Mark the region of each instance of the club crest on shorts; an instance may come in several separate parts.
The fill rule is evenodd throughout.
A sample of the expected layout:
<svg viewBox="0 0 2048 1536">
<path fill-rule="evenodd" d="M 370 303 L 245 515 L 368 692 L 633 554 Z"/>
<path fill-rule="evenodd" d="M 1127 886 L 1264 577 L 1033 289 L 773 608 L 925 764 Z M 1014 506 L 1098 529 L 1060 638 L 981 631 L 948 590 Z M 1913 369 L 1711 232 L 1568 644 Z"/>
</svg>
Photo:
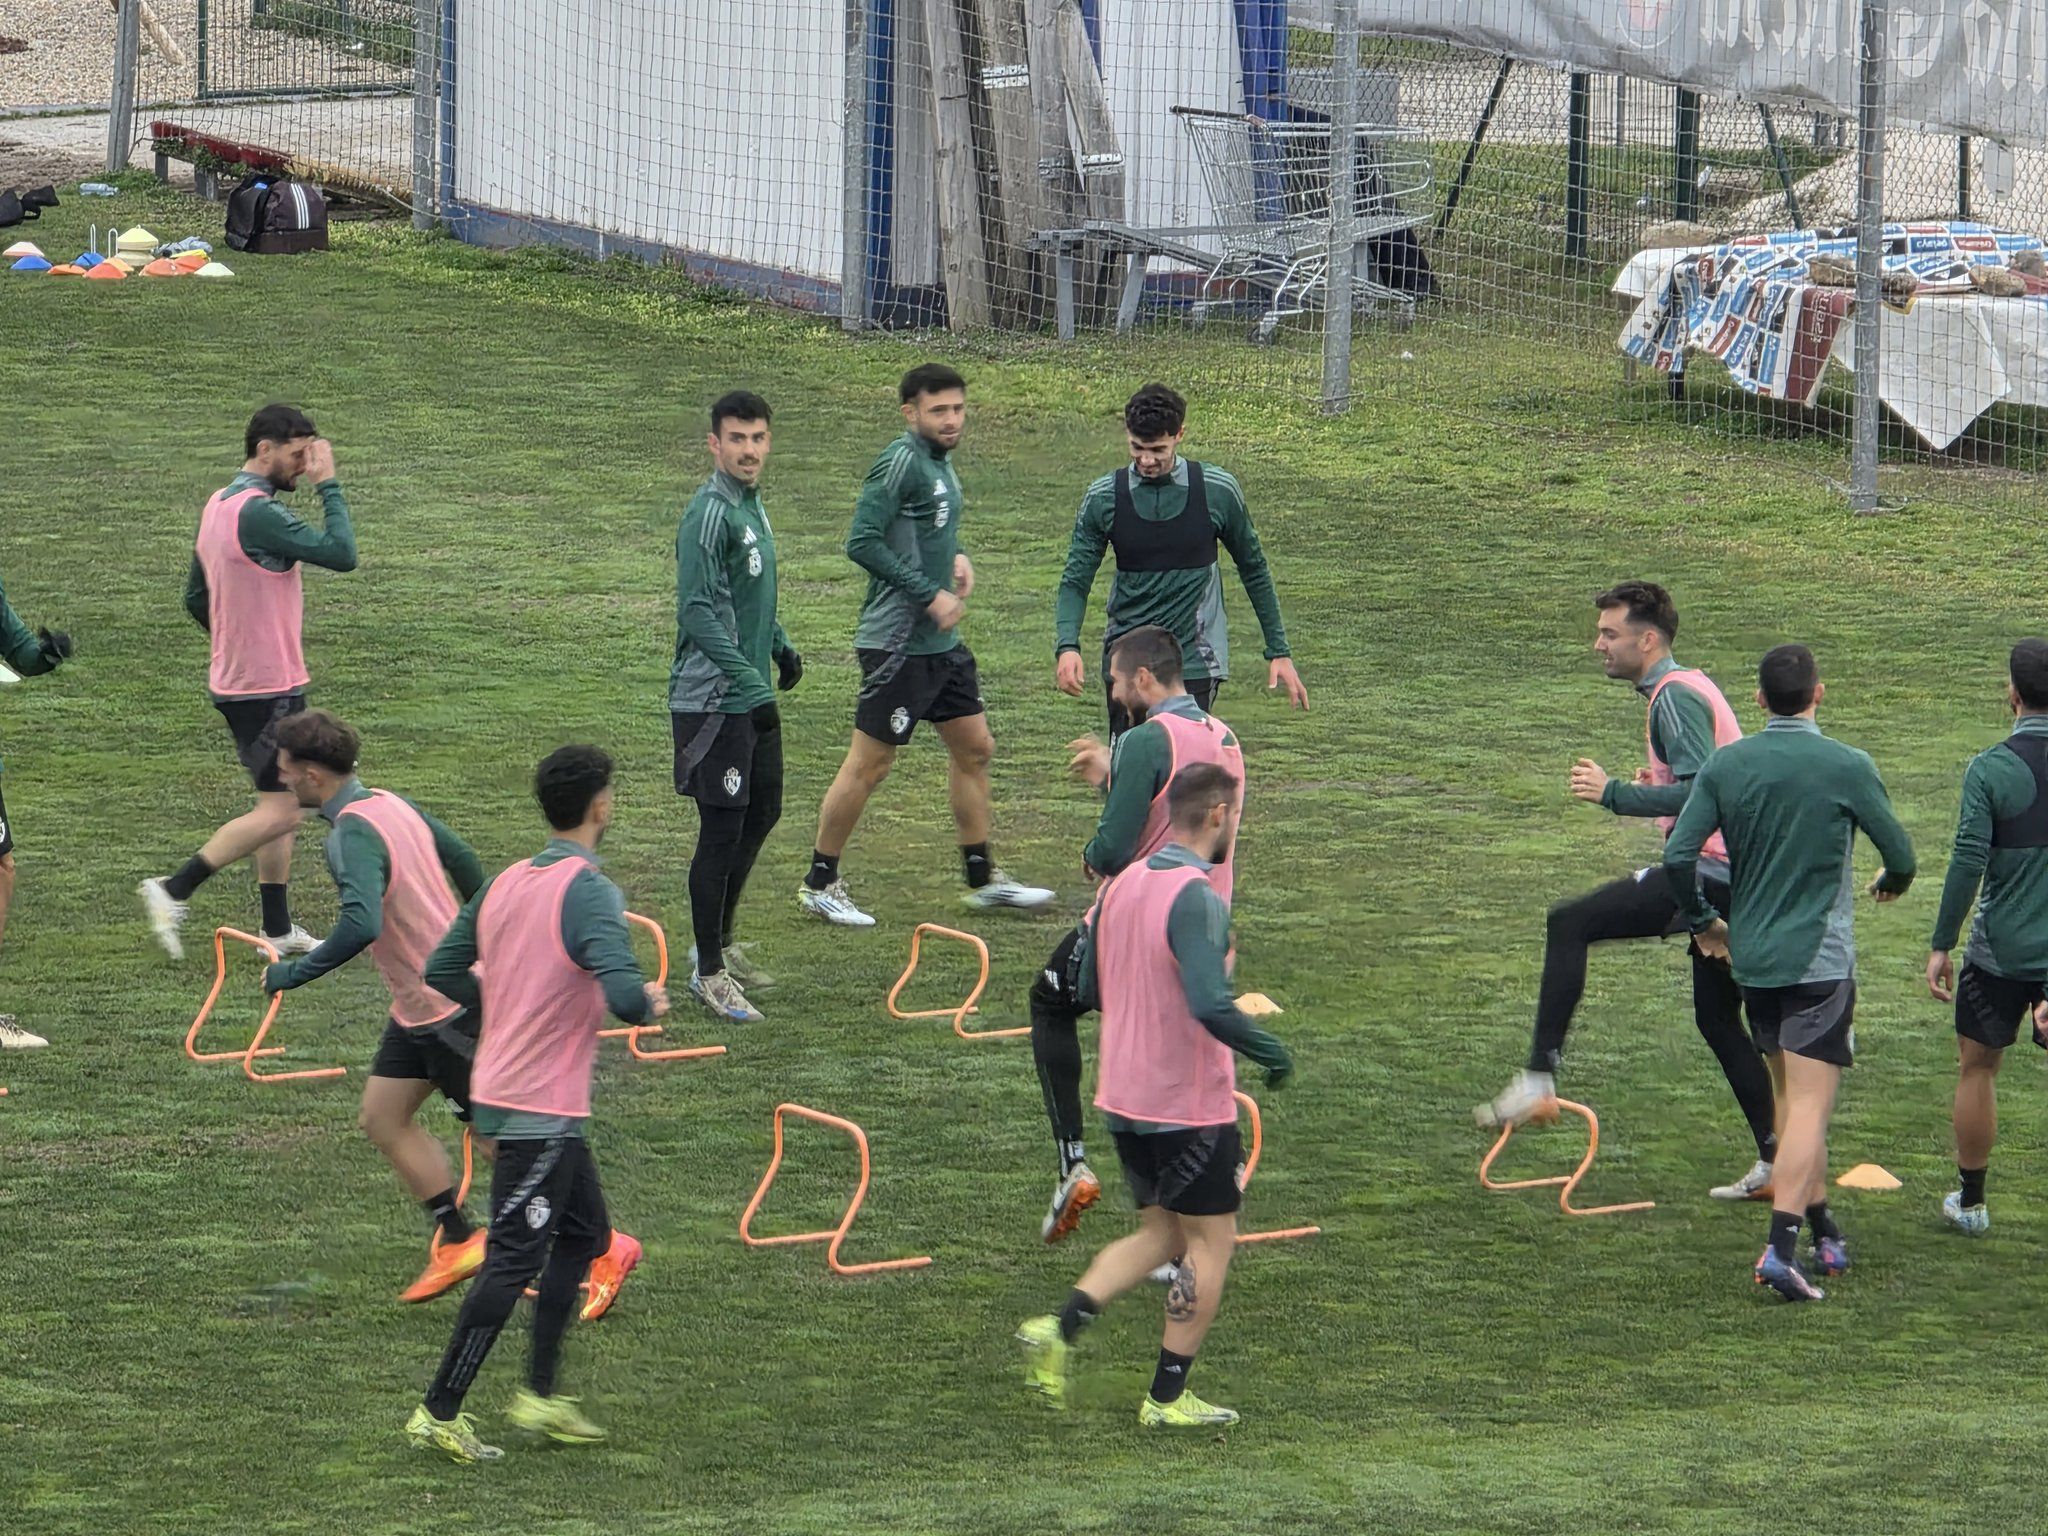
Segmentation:
<svg viewBox="0 0 2048 1536">
<path fill-rule="evenodd" d="M 910 726 L 910 718 L 907 708 L 899 705 L 892 713 L 890 717 L 890 725 L 892 733 L 899 736 L 906 734 Z"/>
<path fill-rule="evenodd" d="M 536 1195 L 525 1206 L 525 1219 L 530 1229 L 539 1230 L 547 1224 L 551 1214 L 551 1207 L 545 1196 Z"/>
<path fill-rule="evenodd" d="M 743 782 L 742 775 L 736 766 L 729 766 L 723 776 L 723 786 L 728 797 L 736 797 L 740 790 Z"/>
<path fill-rule="evenodd" d="M 750 577 L 760 577 L 763 564 L 761 553 L 758 547 L 748 549 L 747 568 Z"/>
</svg>

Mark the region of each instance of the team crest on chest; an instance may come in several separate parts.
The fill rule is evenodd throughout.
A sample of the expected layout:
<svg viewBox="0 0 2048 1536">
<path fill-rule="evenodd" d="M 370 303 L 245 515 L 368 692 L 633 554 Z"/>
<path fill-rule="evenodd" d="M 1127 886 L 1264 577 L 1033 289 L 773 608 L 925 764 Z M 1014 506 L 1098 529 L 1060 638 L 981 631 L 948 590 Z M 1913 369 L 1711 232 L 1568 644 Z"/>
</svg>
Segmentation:
<svg viewBox="0 0 2048 1536">
<path fill-rule="evenodd" d="M 747 565 L 747 570 L 750 577 L 759 577 L 762 573 L 763 565 L 761 551 L 756 547 L 748 550 Z"/>
</svg>

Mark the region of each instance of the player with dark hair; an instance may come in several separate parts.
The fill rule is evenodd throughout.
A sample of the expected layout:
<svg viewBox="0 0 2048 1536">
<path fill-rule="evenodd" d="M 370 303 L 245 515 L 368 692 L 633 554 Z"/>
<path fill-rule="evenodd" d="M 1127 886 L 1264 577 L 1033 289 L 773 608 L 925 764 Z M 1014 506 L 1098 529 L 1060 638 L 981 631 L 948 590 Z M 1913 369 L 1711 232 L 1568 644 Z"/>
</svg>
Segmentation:
<svg viewBox="0 0 2048 1536">
<path fill-rule="evenodd" d="M 469 1122 L 471 1073 L 478 1017 L 425 983 L 424 966 L 466 902 L 481 888 L 484 871 L 473 849 L 444 824 L 406 798 L 364 785 L 356 774 L 361 740 L 350 726 L 323 710 L 292 715 L 277 726 L 278 777 L 298 805 L 317 812 L 331 827 L 324 852 L 339 893 L 339 915 L 327 937 L 309 953 L 266 967 L 262 988 L 271 994 L 304 986 L 369 950 L 391 996 L 390 1014 L 362 1096 L 358 1123 L 433 1221 L 440 1242 L 430 1246 L 427 1267 L 399 1299 L 417 1303 L 441 1294 L 475 1273 L 483 1261 L 484 1237 L 459 1205 L 446 1151 L 438 1138 L 417 1123 L 416 1115 L 438 1090 L 461 1122 Z"/>
<path fill-rule="evenodd" d="M 1848 1251 L 1828 1206 L 1826 1137 L 1842 1069 L 1852 1064 L 1854 1045 L 1853 843 L 1860 828 L 1885 859 L 1870 892 L 1883 903 L 1906 891 L 1916 870 L 1914 852 L 1869 755 L 1823 736 L 1814 719 L 1824 694 L 1812 653 L 1803 645 L 1782 645 L 1765 654 L 1759 667 L 1759 701 L 1771 716 L 1762 732 L 1722 748 L 1701 768 L 1666 845 L 1662 871 L 1703 954 L 1730 958 L 1758 1041 L 1781 1079 L 1784 1120 L 1776 1164 L 1768 1245 L 1754 1265 L 1754 1279 L 1790 1301 L 1817 1300 L 1823 1295 L 1797 1263 L 1796 1248 L 1802 1221 L 1813 1234 L 1816 1265 L 1823 1275 L 1841 1274 L 1849 1265 Z M 1719 917 L 1702 888 L 1703 853 L 1716 834 L 1725 841 L 1731 876 L 1727 917 Z"/>
<path fill-rule="evenodd" d="M 1952 1225 L 1973 1236 L 1989 1229 L 1984 1183 L 1996 1133 L 1996 1079 L 2005 1049 L 2016 1041 L 2021 1023 L 2042 1010 L 2032 1034 L 2037 1044 L 2048 1045 L 2048 1009 L 2041 1009 L 2048 980 L 2048 641 L 2026 638 L 2013 647 L 2009 658 L 2007 701 L 2017 719 L 2010 737 L 1973 758 L 1963 778 L 1958 826 L 1931 941 L 1925 981 L 1934 999 L 1954 1005 L 1960 1062 L 1952 1115 L 1960 1186 L 1944 1198 L 1942 1213 Z M 1958 981 L 1951 956 L 1974 901 L 1977 914 Z"/>
<path fill-rule="evenodd" d="M 1242 783 L 1218 763 L 1202 762 L 1176 772 L 1165 797 L 1170 839 L 1151 857 L 1126 869 L 1103 889 L 1080 972 L 1083 994 L 1099 1000 L 1102 1022 L 1096 1106 L 1106 1113 L 1139 1217 L 1138 1230 L 1098 1252 L 1059 1313 L 1028 1320 L 1017 1332 L 1029 1355 L 1029 1382 L 1057 1407 L 1064 1402 L 1068 1355 L 1080 1331 L 1110 1302 L 1177 1257 L 1165 1304 L 1165 1327 L 1153 1383 L 1138 1416 L 1146 1427 L 1211 1427 L 1237 1422 L 1235 1411 L 1210 1405 L 1186 1390 L 1193 1359 L 1216 1315 L 1236 1242 L 1239 1148 L 1233 1051 L 1264 1067 L 1269 1087 L 1286 1081 L 1294 1067 L 1284 1046 L 1235 1007 L 1229 983 L 1230 907 L 1213 882 L 1214 869 L 1229 858 L 1242 797 Z"/>
<path fill-rule="evenodd" d="M 48 674 L 70 657 L 74 650 L 69 634 L 43 629 L 32 634 L 0 592 L 0 682 L 13 683 L 25 677 Z M 4 796 L 0 796 L 0 937 L 4 933 L 16 879 L 14 828 L 7 811 Z M 0 1012 L 0 1049 L 32 1049 L 46 1046 L 48 1040 L 21 1027 L 14 1014 Z"/>
<path fill-rule="evenodd" d="M 595 746 L 565 746 L 543 759 L 535 775 L 535 795 L 552 834 L 541 852 L 494 877 L 465 907 L 426 965 L 425 981 L 442 994 L 482 1014 L 471 1088 L 477 1128 L 497 1141 L 485 1262 L 466 1297 L 436 1378 L 406 1426 L 412 1442 L 461 1462 L 497 1459 L 501 1450 L 482 1442 L 461 1403 L 527 1284 L 539 1276 L 528 1381 L 507 1415 L 513 1425 L 569 1444 L 601 1441 L 605 1433 L 554 1388 L 559 1352 L 586 1270 L 591 1272 L 585 1318 L 601 1314 L 639 1254 L 639 1244 L 612 1230 L 596 1166 L 584 1138 L 600 1030 L 608 1013 L 629 1024 L 647 1023 L 669 1011 L 666 990 L 645 981 L 629 942 L 621 893 L 600 871 L 596 855 L 612 816 L 612 760 Z"/>
<path fill-rule="evenodd" d="M 1571 795 L 1622 816 L 1653 818 L 1668 835 L 1701 770 L 1716 750 L 1741 738 L 1740 726 L 1718 687 L 1701 671 L 1682 667 L 1670 654 L 1679 619 L 1669 592 L 1654 583 L 1629 580 L 1595 596 L 1598 623 L 1594 647 L 1609 677 L 1629 683 L 1647 701 L 1646 748 L 1649 764 L 1627 783 L 1612 778 L 1592 759 L 1579 759 L 1568 776 Z M 1567 1031 L 1585 987 L 1589 947 L 1595 943 L 1683 934 L 1681 899 L 1654 865 L 1551 908 L 1531 1050 L 1527 1066 L 1499 1096 L 1474 1111 L 1481 1125 L 1516 1124 L 1554 1111 L 1555 1080 Z M 1710 1192 L 1717 1199 L 1751 1199 L 1768 1195 L 1776 1146 L 1771 1078 L 1742 1020 L 1742 996 L 1727 968 L 1693 945 L 1691 951 L 1695 1024 L 1719 1062 L 1750 1129 L 1757 1159 L 1747 1174 Z M 1728 854 L 1717 836 L 1703 845 L 1700 878 L 1716 911 L 1727 910 Z"/>
<path fill-rule="evenodd" d="M 1034 909 L 1050 904 L 1054 892 L 1011 881 L 993 862 L 989 844 L 991 811 L 989 768 L 994 750 L 974 658 L 956 632 L 976 582 L 972 564 L 958 545 L 963 496 L 951 457 L 963 437 L 966 414 L 965 381 L 946 364 L 926 363 L 910 369 L 900 381 L 899 398 L 906 430 L 886 448 L 866 476 L 845 550 L 871 577 L 853 640 L 863 676 L 849 752 L 823 800 L 811 865 L 797 894 L 802 909 L 838 926 L 870 927 L 875 919 L 855 905 L 840 873 L 840 857 L 862 813 L 921 720 L 933 724 L 949 753 L 949 798 L 972 907 Z"/>
<path fill-rule="evenodd" d="M 1149 625 L 1126 632 L 1111 647 L 1107 663 L 1113 697 L 1140 723 L 1120 736 L 1113 752 L 1091 737 L 1072 742 L 1072 772 L 1106 794 L 1095 834 L 1083 851 L 1083 868 L 1090 881 L 1108 880 L 1157 853 L 1170 841 L 1167 790 L 1179 772 L 1204 763 L 1223 769 L 1241 789 L 1231 817 L 1235 825 L 1242 808 L 1243 757 L 1230 727 L 1204 712 L 1186 689 L 1179 643 L 1169 630 Z M 1090 1008 L 1079 987 L 1080 958 L 1086 943 L 1088 918 L 1063 938 L 1032 983 L 1028 997 L 1033 1055 L 1059 1160 L 1059 1176 L 1040 1234 L 1047 1244 L 1065 1240 L 1100 1197 L 1101 1184 L 1086 1160 L 1081 1094 L 1083 1061 L 1077 1023 Z M 1234 841 L 1212 865 L 1208 878 L 1227 906 L 1234 897 Z"/>
<path fill-rule="evenodd" d="M 186 611 L 211 637 L 210 694 L 235 739 L 238 757 L 257 790 L 255 808 L 218 829 L 193 857 L 168 877 L 144 879 L 139 889 L 154 934 L 174 958 L 182 956 L 181 928 L 191 893 L 222 868 L 253 853 L 262 905 L 262 932 L 284 955 L 308 953 L 319 942 L 290 919 L 288 885 L 294 837 L 304 812 L 278 779 L 275 734 L 279 721 L 304 709 L 309 676 L 302 649 L 303 564 L 347 573 L 357 567 L 357 548 L 348 508 L 336 475 L 332 448 L 302 411 L 276 403 L 257 411 L 245 432 L 245 465 L 228 485 L 209 499 L 202 513 L 185 593 Z M 294 488 L 301 478 L 310 478 L 323 506 L 322 527 L 310 528 L 275 497 Z"/>
<path fill-rule="evenodd" d="M 1086 681 L 1079 638 L 1092 586 L 1105 553 L 1114 550 L 1116 570 L 1108 601 L 1104 648 L 1110 743 L 1136 722 L 1107 687 L 1107 650 L 1120 635 L 1144 624 L 1170 630 L 1181 644 L 1188 694 L 1207 710 L 1228 673 L 1228 643 L 1217 554 L 1219 544 L 1230 553 L 1264 635 L 1269 688 L 1285 688 L 1290 702 L 1305 710 L 1308 696 L 1292 661 L 1272 576 L 1237 481 L 1219 467 L 1180 456 L 1187 407 L 1180 394 L 1156 382 L 1143 387 L 1126 403 L 1125 424 L 1131 464 L 1091 484 L 1075 522 L 1056 602 L 1056 687 L 1078 698 Z"/>
<path fill-rule="evenodd" d="M 713 403 L 706 445 L 715 467 L 683 512 L 677 530 L 677 638 L 669 686 L 676 792 L 696 800 L 700 827 L 687 881 L 694 929 L 690 992 L 715 1013 L 738 1022 L 762 1018 L 745 991 L 773 985 L 735 942 L 736 911 L 748 877 L 782 810 L 784 767 L 782 728 L 775 693 L 795 687 L 804 667 L 777 618 L 778 571 L 775 537 L 758 490 L 771 442 L 771 407 L 758 394 L 734 390 Z"/>
</svg>

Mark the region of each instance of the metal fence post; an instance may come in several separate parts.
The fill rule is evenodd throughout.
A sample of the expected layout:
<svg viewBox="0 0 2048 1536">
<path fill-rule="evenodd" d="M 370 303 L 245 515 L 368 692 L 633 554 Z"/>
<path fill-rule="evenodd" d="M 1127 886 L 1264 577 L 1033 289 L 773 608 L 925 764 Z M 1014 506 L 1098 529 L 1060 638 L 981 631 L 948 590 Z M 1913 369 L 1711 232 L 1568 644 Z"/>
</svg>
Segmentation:
<svg viewBox="0 0 2048 1536">
<path fill-rule="evenodd" d="M 1699 209 L 1699 143 L 1701 99 L 1697 92 L 1681 88 L 1676 93 L 1673 160 L 1674 188 L 1673 217 L 1683 220 L 1696 220 Z"/>
<path fill-rule="evenodd" d="M 413 51 L 412 182 L 412 226 L 417 230 L 428 230 L 433 224 L 438 183 L 435 161 L 438 120 L 438 68 L 440 7 L 437 0 L 415 0 Z"/>
<path fill-rule="evenodd" d="M 1330 122 L 1329 248 L 1321 397 L 1321 408 L 1327 415 L 1348 411 L 1350 400 L 1353 327 L 1352 294 L 1358 253 L 1356 238 L 1356 163 L 1358 119 L 1358 56 L 1360 43 L 1356 0 L 1333 0 L 1333 100 Z"/>
<path fill-rule="evenodd" d="M 112 87 L 108 117 L 106 170 L 110 175 L 127 169 L 130 159 L 138 84 L 141 26 L 141 0 L 127 0 L 118 7 Z"/>
<path fill-rule="evenodd" d="M 1861 515 L 1876 511 L 1880 410 L 1878 390 L 1881 344 L 1881 295 L 1884 215 L 1883 198 L 1885 139 L 1884 49 L 1887 23 L 1886 0 L 1862 0 L 1858 102 L 1857 261 L 1856 304 L 1854 327 L 1855 381 L 1850 491 L 1851 511 Z"/>
<path fill-rule="evenodd" d="M 871 312 L 870 285 L 876 276 L 869 271 L 868 228 L 870 78 L 867 0 L 845 0 L 845 71 L 842 140 L 842 242 L 839 316 L 842 329 L 855 332 L 866 324 Z"/>
<path fill-rule="evenodd" d="M 1565 255 L 1570 260 L 1584 260 L 1588 257 L 1591 165 L 1591 75 L 1575 71 L 1569 78 L 1568 115 L 1567 178 L 1565 213 Z"/>
</svg>

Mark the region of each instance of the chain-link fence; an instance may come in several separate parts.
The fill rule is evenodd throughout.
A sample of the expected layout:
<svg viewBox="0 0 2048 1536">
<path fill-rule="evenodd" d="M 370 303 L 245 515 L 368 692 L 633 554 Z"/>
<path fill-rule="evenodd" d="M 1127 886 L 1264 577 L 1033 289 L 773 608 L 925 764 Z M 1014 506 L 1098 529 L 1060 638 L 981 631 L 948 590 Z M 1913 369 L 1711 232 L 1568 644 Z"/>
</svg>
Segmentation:
<svg viewBox="0 0 2048 1536">
<path fill-rule="evenodd" d="M 2048 0 L 1916 0 L 1912 26 L 1866 0 L 1897 57 L 1871 77 L 1893 89 L 1882 203 L 1858 199 L 1859 7 L 1790 0 L 1773 16 L 1676 0 L 779 0 L 743 7 L 661 0 L 155 0 L 186 64 L 147 54 L 136 123 L 159 150 L 222 166 L 287 166 L 494 244 L 541 240 L 683 264 L 696 275 L 883 331 L 944 327 L 992 348 L 1076 347 L 1108 373 L 1166 372 L 1197 388 L 1271 391 L 1333 405 L 1388 387 L 1416 388 L 1534 430 L 1597 429 L 1674 412 L 1728 437 L 1803 441 L 1825 473 L 1851 478 L 1859 280 L 1878 297 L 1869 442 L 1896 465 L 1973 463 L 1987 486 L 2039 472 L 2048 455 L 2048 284 L 2037 274 L 2048 196 Z M 1855 222 L 1868 213 L 1888 220 L 1880 259 L 1859 265 Z M 1365 13 L 1356 54 L 1333 41 Z"/>
</svg>

